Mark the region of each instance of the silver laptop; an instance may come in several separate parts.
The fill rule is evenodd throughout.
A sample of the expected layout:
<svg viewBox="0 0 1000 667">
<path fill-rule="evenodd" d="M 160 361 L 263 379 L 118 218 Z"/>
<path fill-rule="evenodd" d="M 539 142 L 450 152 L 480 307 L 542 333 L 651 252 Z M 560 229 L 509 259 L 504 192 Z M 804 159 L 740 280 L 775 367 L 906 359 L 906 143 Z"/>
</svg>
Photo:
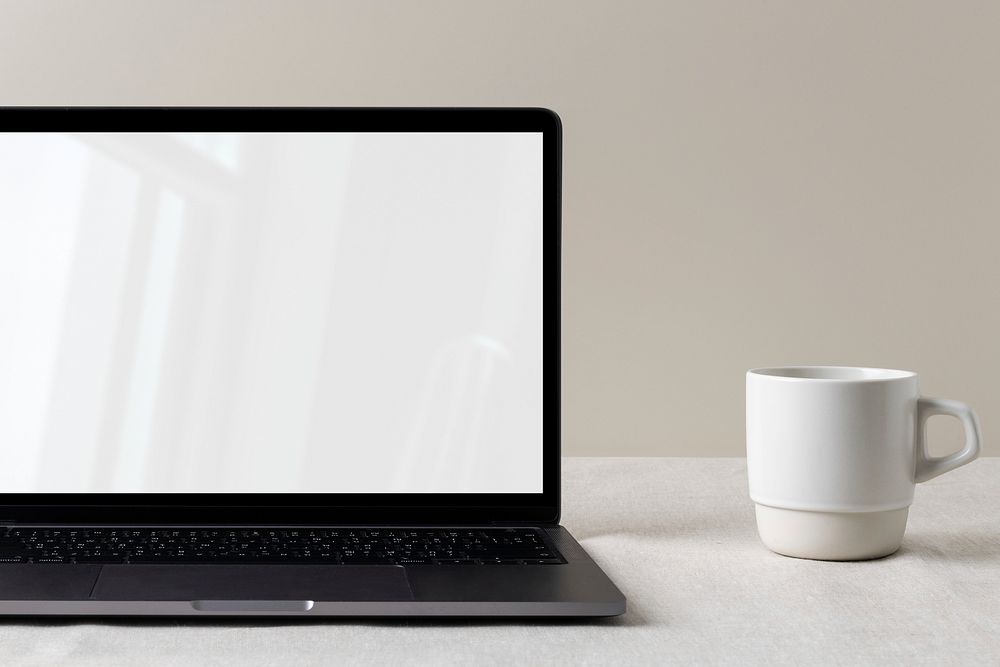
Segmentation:
<svg viewBox="0 0 1000 667">
<path fill-rule="evenodd" d="M 623 595 L 560 524 L 560 122 L 545 109 L 0 108 L 0 615 L 362 616 L 609 616 L 625 612 Z"/>
</svg>

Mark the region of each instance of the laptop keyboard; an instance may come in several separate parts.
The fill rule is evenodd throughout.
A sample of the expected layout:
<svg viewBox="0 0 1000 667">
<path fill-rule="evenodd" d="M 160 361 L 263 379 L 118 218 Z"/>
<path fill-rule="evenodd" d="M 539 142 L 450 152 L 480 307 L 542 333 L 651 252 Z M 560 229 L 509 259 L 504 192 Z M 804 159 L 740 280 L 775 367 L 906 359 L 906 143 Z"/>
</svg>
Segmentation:
<svg viewBox="0 0 1000 667">
<path fill-rule="evenodd" d="M 557 564 L 565 562 L 545 540 L 541 531 L 533 528 L 470 528 L 453 529 L 419 528 L 225 529 L 77 528 L 10 528 L 0 535 L 0 563 L 219 563 L 398 564 L 455 564 L 468 565 Z"/>
</svg>

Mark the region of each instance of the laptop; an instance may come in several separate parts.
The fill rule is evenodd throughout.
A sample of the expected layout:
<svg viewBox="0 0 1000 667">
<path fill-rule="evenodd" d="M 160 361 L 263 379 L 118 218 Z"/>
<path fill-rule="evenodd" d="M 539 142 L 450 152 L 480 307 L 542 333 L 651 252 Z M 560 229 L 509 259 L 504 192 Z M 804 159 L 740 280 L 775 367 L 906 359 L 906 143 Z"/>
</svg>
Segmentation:
<svg viewBox="0 0 1000 667">
<path fill-rule="evenodd" d="M 625 611 L 625 597 L 560 524 L 560 120 L 546 109 L 126 108 L 2 108 L 0 126 L 0 615 L 158 616 L 613 616 Z"/>
</svg>

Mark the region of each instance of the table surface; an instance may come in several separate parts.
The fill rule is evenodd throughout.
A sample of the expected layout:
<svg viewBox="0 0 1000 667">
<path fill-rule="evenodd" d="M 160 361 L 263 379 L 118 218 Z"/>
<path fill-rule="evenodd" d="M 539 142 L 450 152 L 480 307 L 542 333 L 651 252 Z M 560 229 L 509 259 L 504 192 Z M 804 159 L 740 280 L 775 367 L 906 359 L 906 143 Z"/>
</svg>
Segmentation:
<svg viewBox="0 0 1000 667">
<path fill-rule="evenodd" d="M 789 664 L 926 663 L 999 664 L 1000 653 L 1000 458 L 983 459 L 918 487 L 902 550 L 886 559 L 856 563 L 831 563 L 790 559 L 768 552 L 756 538 L 752 506 L 747 496 L 744 458 L 567 458 L 564 463 L 564 524 L 627 595 L 630 610 L 623 617 L 593 621 L 350 621 L 266 622 L 9 620 L 0 623 L 0 649 L 4 665 L 263 664 L 333 664 L 343 658 L 354 664 L 663 664 L 678 663 Z"/>
</svg>

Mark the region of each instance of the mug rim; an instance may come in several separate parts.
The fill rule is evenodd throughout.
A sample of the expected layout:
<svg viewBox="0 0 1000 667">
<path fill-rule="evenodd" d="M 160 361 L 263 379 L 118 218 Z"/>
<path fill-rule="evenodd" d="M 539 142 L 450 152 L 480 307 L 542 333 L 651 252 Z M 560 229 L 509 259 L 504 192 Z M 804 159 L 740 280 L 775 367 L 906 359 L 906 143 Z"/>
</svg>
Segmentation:
<svg viewBox="0 0 1000 667">
<path fill-rule="evenodd" d="M 747 376 L 751 375 L 778 380 L 794 382 L 806 381 L 811 382 L 849 383 L 868 382 L 883 382 L 913 378 L 917 376 L 917 372 L 894 369 L 854 366 L 816 365 L 796 365 L 753 368 L 747 371 Z"/>
</svg>

